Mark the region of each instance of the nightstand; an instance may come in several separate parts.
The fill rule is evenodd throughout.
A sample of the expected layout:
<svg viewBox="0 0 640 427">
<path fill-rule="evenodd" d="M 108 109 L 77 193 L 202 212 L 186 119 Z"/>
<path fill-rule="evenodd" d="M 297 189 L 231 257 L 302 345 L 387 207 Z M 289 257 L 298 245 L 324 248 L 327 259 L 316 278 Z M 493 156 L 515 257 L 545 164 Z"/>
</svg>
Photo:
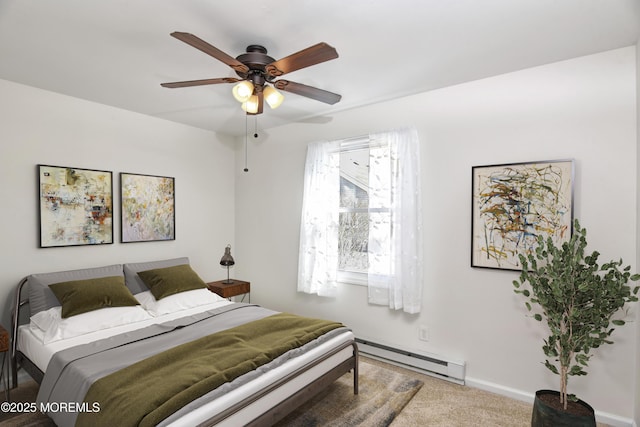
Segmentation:
<svg viewBox="0 0 640 427">
<path fill-rule="evenodd" d="M 242 301 L 245 295 L 249 295 L 249 304 L 250 302 L 250 282 L 232 279 L 232 283 L 225 283 L 227 280 L 223 280 L 212 282 L 207 283 L 207 288 L 211 291 L 219 295 L 224 298 L 230 299 L 232 297 L 236 296 L 243 295 Z"/>
<path fill-rule="evenodd" d="M 0 366 L 0 382 L 4 388 L 6 400 L 8 403 L 10 400 L 8 379 L 9 375 L 9 364 L 7 360 L 7 356 L 9 349 L 9 334 L 7 330 L 0 324 L 0 351 L 2 354 L 2 363 Z M 5 364 L 7 365 L 6 370 L 5 369 Z"/>
</svg>

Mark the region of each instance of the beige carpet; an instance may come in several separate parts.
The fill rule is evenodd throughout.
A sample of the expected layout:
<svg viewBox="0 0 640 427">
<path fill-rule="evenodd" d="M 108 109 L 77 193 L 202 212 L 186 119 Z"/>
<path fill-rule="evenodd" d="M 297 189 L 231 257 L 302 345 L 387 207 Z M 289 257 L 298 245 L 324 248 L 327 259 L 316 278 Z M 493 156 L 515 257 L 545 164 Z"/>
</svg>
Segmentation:
<svg viewBox="0 0 640 427">
<path fill-rule="evenodd" d="M 418 378 L 423 382 L 423 386 L 393 422 L 390 427 L 425 427 L 429 426 L 446 427 L 461 427 L 472 426 L 495 427 L 523 427 L 531 425 L 531 417 L 532 405 L 492 393 L 460 385 L 374 360 L 362 358 L 368 362 Z"/>
<path fill-rule="evenodd" d="M 513 399 L 485 391 L 452 383 L 372 359 L 361 357 L 361 360 L 409 375 L 421 380 L 424 384 L 421 388 L 392 423 L 390 427 L 465 427 L 469 426 L 496 427 L 531 427 L 532 404 Z M 604 423 L 597 423 L 597 427 L 611 427 Z"/>
</svg>

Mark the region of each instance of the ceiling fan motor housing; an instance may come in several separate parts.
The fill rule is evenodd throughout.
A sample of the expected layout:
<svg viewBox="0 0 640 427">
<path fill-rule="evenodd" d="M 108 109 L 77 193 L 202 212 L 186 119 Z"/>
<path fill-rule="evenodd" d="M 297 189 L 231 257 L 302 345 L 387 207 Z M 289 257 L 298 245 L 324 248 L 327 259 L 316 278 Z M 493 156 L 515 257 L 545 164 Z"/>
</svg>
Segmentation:
<svg viewBox="0 0 640 427">
<path fill-rule="evenodd" d="M 265 66 L 275 61 L 275 59 L 267 55 L 267 49 L 260 45 L 249 45 L 246 49 L 246 53 L 239 55 L 236 59 L 247 66 L 250 72 L 246 73 L 237 71 L 236 72 L 241 78 L 250 80 L 255 86 L 262 86 L 266 81 L 270 81 L 274 79 L 274 77 L 267 74 L 265 70 Z"/>
</svg>

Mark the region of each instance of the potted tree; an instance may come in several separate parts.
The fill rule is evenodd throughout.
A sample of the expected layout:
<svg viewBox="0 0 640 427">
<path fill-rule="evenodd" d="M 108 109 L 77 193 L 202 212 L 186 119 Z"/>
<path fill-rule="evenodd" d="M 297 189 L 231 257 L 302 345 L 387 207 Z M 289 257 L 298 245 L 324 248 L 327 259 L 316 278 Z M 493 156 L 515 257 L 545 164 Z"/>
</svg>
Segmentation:
<svg viewBox="0 0 640 427">
<path fill-rule="evenodd" d="M 514 291 L 525 297 L 527 310 L 534 311 L 533 318 L 539 321 L 546 321 L 550 334 L 542 347 L 546 357 L 545 366 L 560 377 L 560 391 L 541 390 L 536 393 L 532 418 L 532 426 L 596 425 L 593 410 L 588 404 L 567 393 L 567 388 L 569 376 L 587 375 L 586 368 L 592 355 L 591 350 L 605 344 L 612 344 L 611 336 L 615 326 L 623 326 L 625 321 L 613 316 L 628 303 L 638 301 L 638 285 L 632 289 L 627 283 L 640 279 L 640 275 L 630 273 L 630 266 L 623 266 L 622 259 L 598 265 L 599 252 L 585 254 L 587 231 L 575 219 L 574 232 L 569 241 L 557 247 L 551 238 L 545 240 L 540 236 L 534 253 L 519 256 L 522 267 L 519 279 L 513 281 Z"/>
</svg>

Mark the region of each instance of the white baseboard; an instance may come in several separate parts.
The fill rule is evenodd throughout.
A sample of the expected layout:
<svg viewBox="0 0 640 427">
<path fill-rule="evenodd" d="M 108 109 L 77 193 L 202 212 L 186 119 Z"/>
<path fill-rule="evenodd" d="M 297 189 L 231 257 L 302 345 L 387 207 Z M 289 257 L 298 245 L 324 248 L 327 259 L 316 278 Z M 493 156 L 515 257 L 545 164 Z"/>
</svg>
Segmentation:
<svg viewBox="0 0 640 427">
<path fill-rule="evenodd" d="M 389 363 L 439 378 L 459 384 L 464 386 L 465 370 L 465 363 L 433 354 L 423 353 L 407 350 L 357 337 L 356 340 L 359 352 L 367 356 Z"/>
<path fill-rule="evenodd" d="M 511 388 L 501 385 L 473 378 L 467 376 L 466 381 L 467 386 L 490 392 L 528 403 L 533 405 L 535 394 L 524 392 L 520 390 Z"/>
<path fill-rule="evenodd" d="M 517 400 L 529 403 L 533 405 L 535 395 L 534 393 L 530 393 L 496 384 L 466 376 L 465 381 L 467 386 L 490 392 L 511 398 Z M 633 419 L 622 417 L 617 415 L 595 410 L 596 421 L 598 422 L 607 424 L 613 427 L 638 427 Z"/>
</svg>

